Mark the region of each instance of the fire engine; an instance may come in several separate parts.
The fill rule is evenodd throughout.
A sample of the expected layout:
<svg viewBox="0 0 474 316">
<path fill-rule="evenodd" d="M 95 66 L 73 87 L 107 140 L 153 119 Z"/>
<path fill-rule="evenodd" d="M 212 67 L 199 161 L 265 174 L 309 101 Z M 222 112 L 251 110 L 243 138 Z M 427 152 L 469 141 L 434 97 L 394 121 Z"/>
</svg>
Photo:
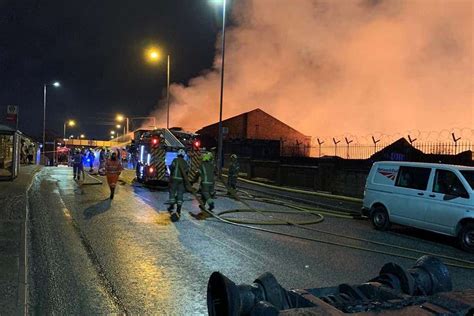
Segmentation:
<svg viewBox="0 0 474 316">
<path fill-rule="evenodd" d="M 137 180 L 144 183 L 168 181 L 170 174 L 170 166 L 174 158 L 176 158 L 178 149 L 184 149 L 186 153 L 184 159 L 189 163 L 189 176 L 193 177 L 198 170 L 201 159 L 201 145 L 197 134 L 186 132 L 178 128 L 171 129 L 161 128 L 153 130 L 139 130 L 135 132 L 134 139 L 132 145 L 136 159 L 137 157 L 136 174 Z"/>
</svg>

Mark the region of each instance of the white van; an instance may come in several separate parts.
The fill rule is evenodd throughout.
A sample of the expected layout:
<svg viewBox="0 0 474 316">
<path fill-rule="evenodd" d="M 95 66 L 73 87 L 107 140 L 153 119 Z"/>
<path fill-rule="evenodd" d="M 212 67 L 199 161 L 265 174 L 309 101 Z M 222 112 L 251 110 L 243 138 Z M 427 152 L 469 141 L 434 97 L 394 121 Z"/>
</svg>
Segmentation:
<svg viewBox="0 0 474 316">
<path fill-rule="evenodd" d="M 382 230 L 388 230 L 391 223 L 401 224 L 452 236 L 457 236 L 462 249 L 474 253 L 474 167 L 425 163 L 403 162 L 375 162 L 372 167 L 366 182 L 362 213 L 370 218 L 375 229 Z"/>
</svg>

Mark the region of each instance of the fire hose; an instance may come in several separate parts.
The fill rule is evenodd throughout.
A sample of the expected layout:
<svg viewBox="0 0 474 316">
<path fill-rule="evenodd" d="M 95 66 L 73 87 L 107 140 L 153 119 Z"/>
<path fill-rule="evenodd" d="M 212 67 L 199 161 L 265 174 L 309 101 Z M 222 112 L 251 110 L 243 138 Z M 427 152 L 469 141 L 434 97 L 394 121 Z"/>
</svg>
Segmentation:
<svg viewBox="0 0 474 316">
<path fill-rule="evenodd" d="M 216 213 L 209 211 L 204 207 L 201 207 L 202 211 L 222 222 L 233 225 L 245 228 L 298 239 L 337 246 L 352 249 L 381 254 L 412 260 L 417 260 L 418 256 L 399 253 L 388 250 L 380 250 L 346 243 L 327 240 L 320 238 L 306 236 L 302 236 L 256 226 L 252 225 L 288 225 L 348 240 L 366 243 L 387 248 L 424 255 L 434 256 L 445 259 L 445 264 L 454 267 L 472 270 L 474 269 L 474 262 L 446 255 L 423 251 L 415 249 L 362 238 L 345 235 L 308 226 L 322 222 L 324 219 L 323 213 L 328 216 L 351 219 L 357 216 L 340 212 L 292 204 L 276 199 L 254 196 L 247 192 L 243 191 L 248 197 L 241 197 L 231 189 L 228 188 L 222 178 L 219 179 L 231 194 L 233 198 L 247 207 L 247 209 L 234 209 Z M 257 221 L 236 219 L 222 216 L 227 214 L 255 212 L 267 218 L 270 217 L 269 213 L 292 214 L 309 214 L 318 218 L 309 221 L 297 222 L 272 215 L 270 221 Z M 256 208 L 249 204 L 247 200 L 263 202 L 283 206 L 293 209 L 295 211 L 263 211 Z M 194 189 L 191 193 L 197 198 L 201 206 L 203 206 L 201 199 L 197 196 L 197 192 Z"/>
</svg>

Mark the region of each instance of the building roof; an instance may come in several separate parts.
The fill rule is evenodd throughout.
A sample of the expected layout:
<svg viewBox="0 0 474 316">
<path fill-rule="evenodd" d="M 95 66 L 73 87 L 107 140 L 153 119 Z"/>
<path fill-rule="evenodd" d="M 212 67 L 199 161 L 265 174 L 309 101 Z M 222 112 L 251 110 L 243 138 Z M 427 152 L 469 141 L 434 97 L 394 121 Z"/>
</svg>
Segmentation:
<svg viewBox="0 0 474 316">
<path fill-rule="evenodd" d="M 283 122 L 275 117 L 271 115 L 259 108 L 257 108 L 250 111 L 246 112 L 224 119 L 223 122 L 229 121 L 233 119 L 237 118 L 244 115 L 247 115 L 254 112 L 260 112 L 270 117 L 281 124 L 284 125 L 290 129 L 306 137 L 311 137 L 306 135 L 305 135 L 294 128 Z M 219 123 L 215 123 L 208 125 L 201 128 L 200 131 L 201 131 L 205 129 L 216 125 Z"/>
<path fill-rule="evenodd" d="M 8 126 L 0 124 L 0 132 L 15 132 L 16 130 Z"/>
</svg>

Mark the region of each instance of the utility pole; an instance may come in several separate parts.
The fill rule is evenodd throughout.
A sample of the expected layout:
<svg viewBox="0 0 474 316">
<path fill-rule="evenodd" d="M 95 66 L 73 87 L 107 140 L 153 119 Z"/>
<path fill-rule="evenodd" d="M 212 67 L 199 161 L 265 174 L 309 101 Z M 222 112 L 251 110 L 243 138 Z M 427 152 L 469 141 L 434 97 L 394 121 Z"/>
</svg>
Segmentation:
<svg viewBox="0 0 474 316">
<path fill-rule="evenodd" d="M 222 123 L 223 105 L 224 83 L 224 77 L 225 55 L 225 37 L 226 15 L 226 0 L 223 0 L 223 9 L 222 16 L 223 14 L 222 31 L 222 49 L 221 72 L 221 80 L 220 103 L 219 120 L 218 131 L 219 135 L 218 136 L 218 174 L 220 177 L 222 173 L 223 159 L 223 128 Z"/>
</svg>

